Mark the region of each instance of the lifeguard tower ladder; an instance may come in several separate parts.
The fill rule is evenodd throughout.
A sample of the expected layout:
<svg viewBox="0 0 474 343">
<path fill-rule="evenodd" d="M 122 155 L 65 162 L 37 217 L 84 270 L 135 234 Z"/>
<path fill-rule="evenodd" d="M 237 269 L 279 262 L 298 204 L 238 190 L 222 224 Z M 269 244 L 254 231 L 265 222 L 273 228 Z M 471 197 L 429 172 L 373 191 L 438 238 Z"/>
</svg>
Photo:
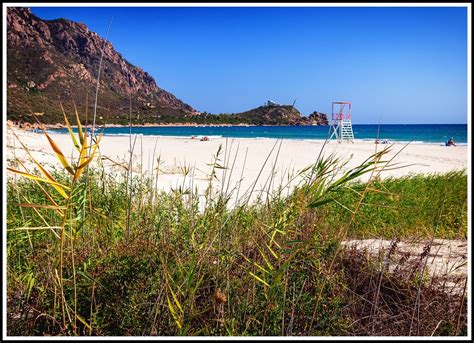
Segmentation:
<svg viewBox="0 0 474 343">
<path fill-rule="evenodd" d="M 354 136 L 352 128 L 351 119 L 351 102 L 332 102 L 332 123 L 330 129 L 331 134 L 329 140 L 331 140 L 334 135 L 338 143 L 340 143 L 345 140 L 346 141 L 354 142 Z"/>
</svg>

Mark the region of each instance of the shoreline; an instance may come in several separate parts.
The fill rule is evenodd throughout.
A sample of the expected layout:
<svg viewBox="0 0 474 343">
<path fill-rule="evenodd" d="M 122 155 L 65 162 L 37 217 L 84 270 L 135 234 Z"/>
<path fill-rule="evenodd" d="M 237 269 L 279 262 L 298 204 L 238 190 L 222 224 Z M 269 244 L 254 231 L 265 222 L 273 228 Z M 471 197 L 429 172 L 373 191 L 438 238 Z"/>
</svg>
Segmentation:
<svg viewBox="0 0 474 343">
<path fill-rule="evenodd" d="M 158 138 L 185 139 L 195 139 L 199 140 L 199 138 L 206 136 L 211 139 L 245 139 L 268 140 L 302 141 L 324 143 L 327 139 L 319 138 L 282 137 L 267 137 L 259 136 L 249 137 L 227 136 L 212 134 L 207 135 L 203 134 L 191 135 L 176 135 L 154 134 L 149 134 L 133 132 L 131 136 L 140 136 Z M 381 142 L 375 143 L 376 138 L 355 138 L 353 143 L 368 143 L 377 144 L 378 146 L 382 146 L 396 144 L 416 144 L 445 146 L 444 142 L 431 142 L 418 140 L 406 141 L 408 140 L 388 139 L 386 143 Z M 117 137 L 129 137 L 130 133 L 104 133 L 104 136 Z M 150 125 L 152 126 L 133 126 L 136 127 L 176 127 L 167 125 L 161 126 Z M 467 146 L 468 142 L 456 142 L 456 146 Z M 66 132 L 48 131 L 51 134 L 69 134 Z M 197 126 L 200 127 L 226 127 L 229 125 L 210 126 L 207 125 L 203 126 Z M 129 126 L 109 126 L 110 128 L 119 127 L 123 127 L 127 128 Z M 52 128 L 54 129 L 45 128 L 48 130 L 56 130 L 59 128 Z M 337 143 L 333 138 L 330 142 Z M 25 132 L 30 132 L 35 133 L 30 130 L 25 130 Z M 77 126 L 70 126 L 77 129 Z M 340 144 L 347 144 L 346 141 Z M 62 127 L 61 129 L 66 129 L 66 127 Z M 380 138 L 379 141 L 383 141 Z"/>
<path fill-rule="evenodd" d="M 134 132 L 132 135 L 155 138 L 186 139 L 194 139 L 198 140 L 202 137 L 207 136 L 212 140 L 217 139 L 227 139 L 232 140 L 236 139 L 251 140 L 274 140 L 297 141 L 323 143 L 327 140 L 323 138 L 278 137 L 270 137 L 258 136 L 250 137 L 226 136 L 215 134 L 175 135 L 138 133 Z M 168 124 L 149 124 L 140 125 L 132 125 L 133 128 L 148 127 L 146 128 L 161 127 L 251 127 L 285 127 L 285 125 L 269 125 L 223 124 L 214 125 Z M 376 143 L 378 146 L 395 145 L 410 145 L 417 144 L 431 146 L 445 146 L 444 142 L 436 141 L 409 140 L 390 139 L 386 139 L 386 143 L 381 142 Z M 20 132 L 39 134 L 34 130 L 40 130 L 39 125 L 30 126 L 25 128 L 7 119 L 7 128 L 15 129 Z M 58 132 L 53 130 L 67 129 L 67 126 L 62 124 L 55 124 L 53 125 L 44 125 L 44 127 L 50 134 L 61 135 L 65 135 L 69 136 L 67 132 Z M 375 145 L 376 138 L 355 138 L 352 144 L 363 143 L 361 144 L 370 143 Z M 101 127 L 108 128 L 128 128 L 129 125 L 107 124 L 104 126 L 96 126 L 98 131 Z M 130 133 L 104 133 L 104 136 L 113 137 L 128 137 Z M 456 142 L 456 146 L 467 147 L 469 142 Z M 438 124 L 441 125 L 466 125 L 464 124 Z M 72 129 L 77 129 L 77 125 L 71 125 Z M 327 143 L 337 143 L 334 139 Z M 374 125 L 372 124 L 355 124 L 358 125 Z M 400 124 L 383 124 L 386 125 L 402 125 Z M 91 125 L 82 127 L 89 129 Z M 339 144 L 348 144 L 346 141 Z M 425 125 L 423 124 L 412 124 L 415 125 Z M 295 125 L 286 125 L 290 127 Z"/>
<path fill-rule="evenodd" d="M 220 139 L 227 140 L 266 140 L 277 141 L 275 140 L 292 141 L 310 142 L 319 143 L 323 143 L 327 140 L 318 138 L 292 138 L 270 137 L 243 137 L 215 135 L 196 135 L 192 136 L 186 135 L 164 135 L 136 133 L 132 133 L 132 136 L 140 136 L 153 138 L 174 139 L 179 140 L 194 139 L 199 140 L 200 137 L 207 136 L 211 140 Z M 444 143 L 437 142 L 415 141 L 389 140 L 389 143 L 377 143 L 378 146 L 397 145 L 415 145 L 441 146 L 445 147 Z M 375 139 L 360 139 L 356 138 L 353 143 L 341 142 L 343 143 L 338 143 L 333 139 L 326 144 L 356 144 L 358 143 L 365 144 L 369 143 L 375 145 Z M 129 133 L 113 133 L 105 134 L 104 132 L 104 136 L 113 137 L 129 137 Z M 58 135 L 70 135 L 66 132 L 48 131 L 49 134 Z M 468 143 L 460 142 L 462 143 L 456 143 L 456 146 L 468 146 Z M 35 132 L 27 131 L 33 133 Z"/>
<path fill-rule="evenodd" d="M 240 123 L 236 124 L 201 124 L 189 122 L 187 123 L 174 123 L 170 124 L 158 123 L 154 123 L 132 124 L 131 127 L 269 127 L 280 126 L 284 127 L 289 126 L 300 126 L 304 127 L 311 126 L 321 126 L 328 127 L 331 125 L 311 125 L 313 124 L 303 125 L 300 124 L 296 125 L 276 125 L 264 124 L 260 125 Z M 14 122 L 10 120 L 7 120 L 7 125 L 21 129 L 28 130 L 28 128 L 35 128 L 39 128 L 39 125 L 35 123 L 31 124 L 28 123 L 22 124 L 27 127 L 26 129 L 21 124 Z M 66 124 L 60 123 L 54 124 L 41 124 L 47 129 L 60 129 L 67 128 Z M 127 124 L 125 125 L 119 124 L 109 124 L 97 125 L 96 123 L 96 127 L 115 128 L 127 128 L 131 126 Z M 93 125 L 82 125 L 82 127 L 87 128 L 91 128 Z M 72 128 L 77 128 L 77 125 L 71 125 Z"/>
<path fill-rule="evenodd" d="M 445 146 L 441 144 L 414 142 L 409 144 L 397 142 L 393 144 L 376 144 L 369 140 L 357 140 L 353 143 L 338 143 L 333 140 L 325 144 L 325 140 L 309 139 L 282 139 L 281 152 L 278 161 L 281 170 L 291 164 L 297 168 L 303 168 L 315 161 L 322 148 L 325 154 L 334 153 L 342 157 L 350 158 L 350 165 L 363 161 L 375 152 L 392 145 L 392 154 L 402 149 L 397 161 L 414 165 L 402 170 L 394 170 L 387 174 L 394 175 L 403 175 L 410 171 L 423 173 L 448 171 L 454 169 L 468 168 L 468 144 L 460 144 L 456 146 Z M 248 137 L 242 138 L 210 137 L 209 142 L 187 136 L 167 136 L 132 134 L 136 142 L 134 154 L 139 155 L 145 162 L 153 156 L 161 154 L 167 164 L 176 166 L 183 162 L 188 163 L 196 162 L 196 166 L 207 171 L 207 166 L 221 144 L 223 150 L 232 146 L 232 159 L 236 151 L 236 147 L 240 146 L 236 166 L 240 168 L 239 161 L 243 162 L 243 156 L 248 148 L 248 158 L 246 168 L 259 169 L 272 149 L 273 145 L 277 143 L 278 138 L 254 138 Z M 7 155 L 11 160 L 14 149 L 17 154 L 24 155 L 19 143 L 13 134 L 14 131 L 23 143 L 34 151 L 42 152 L 38 159 L 46 159 L 57 164 L 56 158 L 45 136 L 39 133 L 13 128 L 7 128 Z M 118 158 L 124 161 L 129 161 L 130 137 L 128 133 L 123 135 L 103 135 L 101 142 L 101 151 L 104 155 L 114 159 Z M 55 133 L 53 138 L 66 155 L 76 152 L 68 133 Z"/>
<path fill-rule="evenodd" d="M 281 139 L 291 141 L 309 141 L 324 142 L 327 140 L 322 137 L 313 138 L 305 137 L 284 137 L 248 136 L 228 135 L 228 133 L 220 134 L 206 134 L 204 133 L 180 135 L 172 134 L 154 134 L 135 132 L 131 134 L 154 137 L 183 138 L 183 139 L 207 137 L 212 138 L 241 139 L 251 139 L 272 140 Z M 135 129 L 140 128 L 211 128 L 234 127 L 248 127 L 252 128 L 265 127 L 322 127 L 329 128 L 331 125 L 262 125 L 234 124 L 207 124 L 185 123 L 164 124 L 147 123 L 143 124 L 135 124 L 131 127 Z M 420 140 L 408 140 L 401 138 L 394 138 L 380 137 L 378 145 L 397 144 L 420 144 L 445 146 L 445 141 L 439 140 L 434 141 Z M 38 124 L 20 123 L 7 120 L 7 127 L 17 129 L 21 131 L 36 133 L 36 131 L 41 129 Z M 59 124 L 42 124 L 45 130 L 55 134 L 61 134 L 61 132 L 54 131 L 67 129 L 67 125 Z M 96 132 L 103 128 L 129 128 L 129 125 L 111 124 L 107 124 L 100 126 L 96 124 Z M 355 138 L 353 142 L 366 142 L 375 143 L 377 137 L 366 137 L 362 138 Z M 466 124 L 382 124 L 383 126 L 398 125 L 468 125 Z M 121 133 L 104 133 L 104 136 L 116 136 L 120 137 L 129 135 L 128 131 Z M 467 137 L 465 142 L 456 140 L 456 145 L 461 146 L 468 146 Z M 376 124 L 353 124 L 359 126 L 367 125 L 372 126 Z M 83 126 L 83 128 L 90 129 L 91 125 Z M 77 125 L 71 125 L 72 129 L 77 129 Z"/>
</svg>

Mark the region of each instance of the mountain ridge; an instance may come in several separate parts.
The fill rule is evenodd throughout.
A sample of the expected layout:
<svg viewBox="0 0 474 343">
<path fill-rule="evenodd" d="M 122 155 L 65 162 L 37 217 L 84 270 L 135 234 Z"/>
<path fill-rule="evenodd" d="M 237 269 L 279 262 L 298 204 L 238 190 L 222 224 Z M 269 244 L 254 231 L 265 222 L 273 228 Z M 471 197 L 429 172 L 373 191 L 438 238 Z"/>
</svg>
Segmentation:
<svg viewBox="0 0 474 343">
<path fill-rule="evenodd" d="M 61 119 L 59 100 L 70 110 L 73 102 L 85 112 L 87 103 L 87 110 L 91 112 L 97 81 L 101 54 L 103 48 L 103 59 L 100 77 L 98 109 L 98 117 L 107 117 L 120 115 L 127 116 L 131 95 L 133 111 L 150 118 L 161 115 L 184 116 L 193 115 L 196 111 L 190 106 L 158 86 L 154 78 L 141 68 L 133 65 L 114 49 L 111 43 L 92 31 L 84 24 L 62 18 L 51 20 L 43 20 L 33 14 L 29 8 L 21 7 L 7 7 L 7 50 L 8 114 L 10 118 L 31 121 L 30 112 L 45 113 L 42 118 L 47 122 Z"/>
</svg>

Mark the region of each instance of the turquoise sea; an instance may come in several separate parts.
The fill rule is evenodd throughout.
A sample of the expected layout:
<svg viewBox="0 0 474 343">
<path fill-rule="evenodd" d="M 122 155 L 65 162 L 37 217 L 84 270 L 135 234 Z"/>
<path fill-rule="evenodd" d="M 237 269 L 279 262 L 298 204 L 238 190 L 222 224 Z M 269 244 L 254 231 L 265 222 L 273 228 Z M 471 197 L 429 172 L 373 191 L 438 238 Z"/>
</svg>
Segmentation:
<svg viewBox="0 0 474 343">
<path fill-rule="evenodd" d="M 165 136 L 198 137 L 205 136 L 214 137 L 257 138 L 271 138 L 317 140 L 324 140 L 328 138 L 329 126 L 179 126 L 151 127 L 132 127 L 132 133 L 136 134 Z M 456 144 L 467 144 L 467 124 L 409 124 L 405 125 L 399 124 L 353 124 L 353 129 L 356 140 L 373 140 L 377 137 L 381 140 L 387 140 L 391 142 L 418 142 L 436 144 L 442 144 L 452 136 Z M 112 127 L 105 129 L 104 135 L 128 135 L 131 130 L 127 127 Z M 68 132 L 65 128 L 53 132 Z"/>
</svg>

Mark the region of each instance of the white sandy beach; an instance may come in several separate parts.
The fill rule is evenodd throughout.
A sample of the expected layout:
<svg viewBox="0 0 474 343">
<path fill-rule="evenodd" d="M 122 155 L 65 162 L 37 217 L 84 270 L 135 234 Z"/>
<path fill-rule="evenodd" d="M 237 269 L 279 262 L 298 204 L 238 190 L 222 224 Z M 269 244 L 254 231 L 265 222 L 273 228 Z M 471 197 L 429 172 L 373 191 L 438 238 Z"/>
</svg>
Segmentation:
<svg viewBox="0 0 474 343">
<path fill-rule="evenodd" d="M 138 135 L 135 142 L 133 164 L 135 173 L 151 174 L 152 166 L 156 176 L 157 158 L 161 160 L 157 184 L 158 188 L 166 191 L 181 185 L 188 186 L 192 184 L 198 187 L 200 193 L 206 189 L 208 176 L 211 170 L 210 164 L 220 145 L 223 145 L 219 164 L 228 166 L 229 170 L 218 169 L 217 178 L 221 180 L 225 177 L 224 189 L 231 191 L 242 177 L 240 191 L 242 196 L 256 182 L 255 191 L 268 188 L 269 175 L 274 174 L 272 187 L 287 183 L 289 173 L 293 174 L 315 162 L 323 146 L 323 141 L 283 140 L 277 159 L 279 145 L 277 144 L 263 169 L 262 168 L 277 140 L 271 139 L 229 138 L 216 138 L 206 141 L 182 137 L 148 136 Z M 383 178 L 391 176 L 398 177 L 411 174 L 425 173 L 440 173 L 468 168 L 468 145 L 446 147 L 433 144 L 411 144 L 407 146 L 401 143 L 395 143 L 386 158 L 391 158 L 402 149 L 392 162 L 406 167 L 384 171 L 379 176 Z M 34 157 L 51 167 L 60 166 L 44 134 L 37 134 L 13 128 L 7 128 L 7 160 L 12 161 L 16 157 L 28 164 L 28 156 L 12 133 L 14 129 L 21 141 L 31 150 Z M 335 154 L 342 159 L 348 159 L 346 169 L 357 165 L 365 160 L 378 149 L 378 151 L 387 146 L 365 141 L 357 141 L 353 143 L 339 143 L 332 141 L 324 147 L 324 155 Z M 102 155 L 116 162 L 128 165 L 130 141 L 128 136 L 104 136 L 100 144 L 100 150 Z M 51 134 L 65 155 L 70 155 L 76 153 L 68 134 Z M 120 168 L 106 158 L 103 162 L 108 173 Z M 184 166 L 190 167 L 191 171 L 187 176 L 182 175 Z M 221 187 L 218 181 L 215 187 Z M 368 173 L 363 179 L 369 178 Z M 190 176 L 194 173 L 194 179 Z"/>
</svg>

